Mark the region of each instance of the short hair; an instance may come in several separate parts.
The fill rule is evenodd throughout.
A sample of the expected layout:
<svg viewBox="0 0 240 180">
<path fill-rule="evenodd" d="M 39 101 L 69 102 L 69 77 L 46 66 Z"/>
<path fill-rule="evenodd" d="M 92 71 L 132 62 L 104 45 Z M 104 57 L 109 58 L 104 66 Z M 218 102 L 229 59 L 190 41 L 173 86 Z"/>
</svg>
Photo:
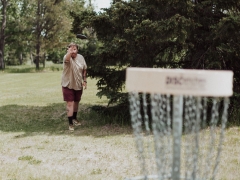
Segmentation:
<svg viewBox="0 0 240 180">
<path fill-rule="evenodd" d="M 74 46 L 78 49 L 76 50 L 79 50 L 79 47 L 76 43 L 72 42 L 66 47 L 69 48 L 71 47 Z"/>
</svg>

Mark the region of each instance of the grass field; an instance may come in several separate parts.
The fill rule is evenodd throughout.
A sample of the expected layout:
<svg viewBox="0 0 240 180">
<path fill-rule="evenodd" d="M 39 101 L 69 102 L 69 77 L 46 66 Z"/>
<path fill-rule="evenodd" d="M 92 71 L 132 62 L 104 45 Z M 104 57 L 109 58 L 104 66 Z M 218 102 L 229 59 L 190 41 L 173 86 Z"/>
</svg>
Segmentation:
<svg viewBox="0 0 240 180">
<path fill-rule="evenodd" d="M 0 72 L 0 176 L 0 180 L 107 180 L 118 180 L 139 175 L 139 169 L 137 155 L 131 128 L 115 124 L 111 124 L 105 123 L 104 117 L 90 111 L 89 107 L 93 105 L 107 105 L 107 100 L 96 97 L 97 89 L 95 85 L 97 80 L 92 79 L 88 79 L 88 89 L 84 91 L 79 111 L 78 117 L 83 125 L 76 128 L 74 132 L 69 132 L 66 116 L 65 105 L 62 98 L 60 82 L 61 72 L 61 66 L 59 66 L 58 71 L 47 71 L 31 73 L 12 73 Z M 240 127 L 232 127 L 227 130 L 217 179 L 222 180 L 236 180 L 240 179 Z"/>
</svg>

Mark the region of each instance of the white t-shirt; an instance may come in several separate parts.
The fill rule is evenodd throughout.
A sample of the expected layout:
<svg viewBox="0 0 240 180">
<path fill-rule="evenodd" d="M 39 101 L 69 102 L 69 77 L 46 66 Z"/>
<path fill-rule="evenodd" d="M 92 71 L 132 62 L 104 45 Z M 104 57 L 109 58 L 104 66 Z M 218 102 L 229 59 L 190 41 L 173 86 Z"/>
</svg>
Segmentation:
<svg viewBox="0 0 240 180">
<path fill-rule="evenodd" d="M 63 61 L 63 69 L 61 85 L 64 87 L 68 87 L 69 89 L 80 90 L 82 89 L 83 75 L 83 70 L 87 70 L 87 66 L 85 60 L 83 56 L 79 54 L 78 53 L 75 59 L 72 58 L 71 57 L 69 62 L 65 62 L 65 59 L 66 55 L 64 56 Z"/>
</svg>

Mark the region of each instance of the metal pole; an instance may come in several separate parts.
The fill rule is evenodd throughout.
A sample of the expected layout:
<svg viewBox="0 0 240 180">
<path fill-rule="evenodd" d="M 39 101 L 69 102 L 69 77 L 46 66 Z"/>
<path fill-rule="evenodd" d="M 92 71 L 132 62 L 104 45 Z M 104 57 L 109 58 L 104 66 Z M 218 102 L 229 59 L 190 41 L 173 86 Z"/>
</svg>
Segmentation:
<svg viewBox="0 0 240 180">
<path fill-rule="evenodd" d="M 173 157 L 172 176 L 172 180 L 180 180 L 181 154 L 181 146 L 182 128 L 182 124 L 183 106 L 183 96 L 173 96 Z"/>
</svg>

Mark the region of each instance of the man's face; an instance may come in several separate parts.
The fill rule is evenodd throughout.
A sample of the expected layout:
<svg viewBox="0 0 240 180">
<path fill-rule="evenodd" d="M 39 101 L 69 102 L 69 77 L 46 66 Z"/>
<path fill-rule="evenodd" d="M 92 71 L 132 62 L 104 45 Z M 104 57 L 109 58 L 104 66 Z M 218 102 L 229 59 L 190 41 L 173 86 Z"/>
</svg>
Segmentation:
<svg viewBox="0 0 240 180">
<path fill-rule="evenodd" d="M 78 51 L 76 46 L 72 46 L 70 47 L 71 57 L 74 58 L 77 56 Z"/>
</svg>

